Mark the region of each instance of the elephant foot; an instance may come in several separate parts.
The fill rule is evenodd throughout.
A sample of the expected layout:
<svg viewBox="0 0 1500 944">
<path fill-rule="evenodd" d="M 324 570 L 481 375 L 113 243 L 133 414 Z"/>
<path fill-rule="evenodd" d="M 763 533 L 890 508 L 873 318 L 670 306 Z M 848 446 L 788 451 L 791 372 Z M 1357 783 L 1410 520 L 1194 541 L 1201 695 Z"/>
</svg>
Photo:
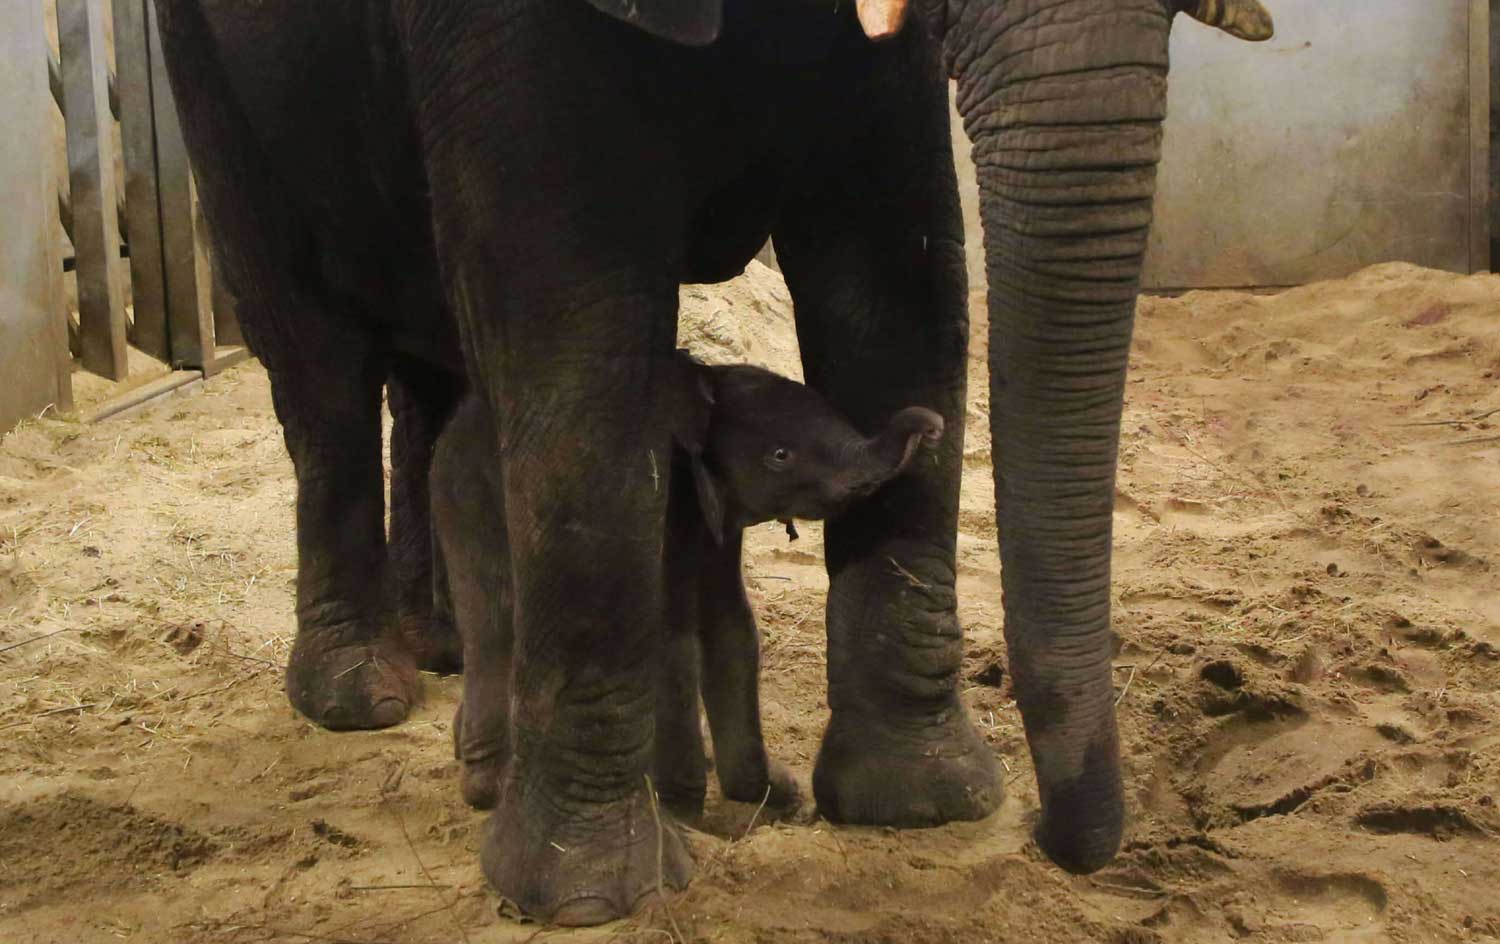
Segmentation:
<svg viewBox="0 0 1500 944">
<path fill-rule="evenodd" d="M 1003 798 L 1003 786 L 994 755 L 975 730 L 961 707 L 956 705 L 924 728 L 902 730 L 883 717 L 857 716 L 850 712 L 835 713 L 826 732 L 814 770 L 813 789 L 819 812 L 832 822 L 901 827 L 929 827 L 949 822 L 979 820 L 997 810 Z"/>
<path fill-rule="evenodd" d="M 463 650 L 462 641 L 452 621 L 436 614 L 404 615 L 400 620 L 402 640 L 413 655 L 416 667 L 420 670 L 442 675 L 461 675 L 463 668 Z"/>
<path fill-rule="evenodd" d="M 453 724 L 455 757 L 461 762 L 461 794 L 466 804 L 477 810 L 490 810 L 495 808 L 498 802 L 501 782 L 510 758 L 509 745 L 465 746 L 464 729 L 464 711 L 461 703 L 456 711 Z"/>
<path fill-rule="evenodd" d="M 378 729 L 393 726 L 405 720 L 410 710 L 420 699 L 421 685 L 412 656 L 395 637 L 381 637 L 367 642 L 319 645 L 328 636 L 302 630 L 294 643 L 286 673 L 287 694 L 294 709 L 310 720 L 330 730 Z"/>
<path fill-rule="evenodd" d="M 720 786 L 726 798 L 739 802 L 760 804 L 764 802 L 766 806 L 779 810 L 792 811 L 801 805 L 801 791 L 789 769 L 777 761 L 769 760 L 766 766 L 766 775 L 762 777 L 721 777 Z"/>
<path fill-rule="evenodd" d="M 644 786 L 628 798 L 569 813 L 562 812 L 555 800 L 534 794 L 527 796 L 514 780 L 508 780 L 501 802 L 493 813 L 481 851 L 481 866 L 492 887 L 530 918 L 561 926 L 592 926 L 629 916 L 661 889 L 681 890 L 688 884 L 695 866 L 676 824 L 668 810 L 654 811 Z"/>
</svg>

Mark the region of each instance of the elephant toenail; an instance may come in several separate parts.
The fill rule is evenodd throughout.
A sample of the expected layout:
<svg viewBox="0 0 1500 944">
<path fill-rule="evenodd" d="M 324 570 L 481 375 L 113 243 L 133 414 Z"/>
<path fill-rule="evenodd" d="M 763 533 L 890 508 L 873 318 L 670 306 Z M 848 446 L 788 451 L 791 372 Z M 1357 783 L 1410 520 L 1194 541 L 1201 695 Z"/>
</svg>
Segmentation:
<svg viewBox="0 0 1500 944">
<path fill-rule="evenodd" d="M 371 728 L 382 728 L 396 725 L 404 721 L 408 713 L 408 707 L 401 699 L 389 698 L 378 702 L 372 709 L 369 718 Z"/>
<path fill-rule="evenodd" d="M 621 917 L 621 911 L 614 907 L 604 897 L 590 896 L 570 900 L 559 907 L 552 918 L 552 923 L 560 926 L 583 927 L 599 925 Z"/>
</svg>

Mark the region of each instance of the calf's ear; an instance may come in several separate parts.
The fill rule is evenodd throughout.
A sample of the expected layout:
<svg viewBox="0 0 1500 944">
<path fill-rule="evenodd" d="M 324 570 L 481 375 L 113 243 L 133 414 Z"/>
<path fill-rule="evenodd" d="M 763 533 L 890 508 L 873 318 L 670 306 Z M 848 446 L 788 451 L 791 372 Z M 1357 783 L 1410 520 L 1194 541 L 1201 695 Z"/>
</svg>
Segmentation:
<svg viewBox="0 0 1500 944">
<path fill-rule="evenodd" d="M 704 520 L 717 545 L 721 547 L 724 543 L 725 519 L 725 510 L 718 481 L 713 474 L 705 465 L 701 454 L 691 456 L 691 465 L 695 490 Z"/>
<path fill-rule="evenodd" d="M 592 6 L 606 14 L 631 24 L 655 36 L 686 45 L 701 46 L 710 44 L 718 38 L 722 25 L 722 0 L 587 0 Z"/>
<path fill-rule="evenodd" d="M 678 349 L 676 363 L 679 373 L 673 387 L 678 392 L 674 406 L 673 437 L 676 443 L 688 456 L 699 506 L 705 522 L 718 545 L 723 545 L 726 513 L 720 482 L 703 461 L 716 398 L 711 368 L 696 360 L 684 349 Z"/>
<path fill-rule="evenodd" d="M 700 457 L 706 448 L 716 399 L 712 369 L 695 358 L 685 349 L 678 349 L 671 363 L 668 395 L 672 436 L 677 445 L 691 456 Z"/>
</svg>

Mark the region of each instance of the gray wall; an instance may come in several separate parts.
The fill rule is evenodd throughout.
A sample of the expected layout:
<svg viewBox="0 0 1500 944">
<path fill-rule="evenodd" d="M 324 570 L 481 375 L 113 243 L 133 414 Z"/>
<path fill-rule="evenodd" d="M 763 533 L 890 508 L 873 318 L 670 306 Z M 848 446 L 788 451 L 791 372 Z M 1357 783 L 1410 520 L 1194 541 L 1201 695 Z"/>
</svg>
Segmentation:
<svg viewBox="0 0 1500 944">
<path fill-rule="evenodd" d="M 1488 0 L 1266 0 L 1277 18 L 1278 36 L 1267 44 L 1245 44 L 1179 16 L 1173 27 L 1169 113 L 1145 283 L 1146 289 L 1283 286 L 1342 276 L 1375 262 L 1400 260 L 1462 272 L 1487 269 L 1489 55 Z M 982 240 L 969 146 L 955 112 L 955 150 L 965 213 L 972 288 L 983 288 Z M 1477 24 L 1482 55 L 1470 58 L 1471 17 Z M 1471 139 L 1471 105 L 1480 109 Z"/>
<path fill-rule="evenodd" d="M 62 301 L 53 294 L 60 285 L 60 254 L 55 244 L 57 206 L 52 196 L 53 159 L 51 117 L 52 100 L 47 87 L 46 36 L 40 0 L 3 0 L 9 5 L 0 34 L 0 157 L 0 291 L 0 436 L 19 419 L 60 401 L 59 373 L 66 350 L 65 327 L 56 313 Z"/>
<path fill-rule="evenodd" d="M 1244 44 L 1179 16 L 1173 32 L 1169 114 L 1145 284 L 1155 288 L 1286 285 L 1342 275 L 1375 262 L 1399 260 L 1462 272 L 1487 267 L 1488 131 L 1488 2 L 1464 0 L 1281 0 L 1268 3 L 1277 20 L 1277 37 L 1266 44 Z M 1477 139 L 1471 141 L 1471 104 L 1481 108 Z M 1479 27 L 1478 52 L 1470 57 L 1471 16 Z M 1471 57 L 1479 79 L 1471 102 Z"/>
</svg>

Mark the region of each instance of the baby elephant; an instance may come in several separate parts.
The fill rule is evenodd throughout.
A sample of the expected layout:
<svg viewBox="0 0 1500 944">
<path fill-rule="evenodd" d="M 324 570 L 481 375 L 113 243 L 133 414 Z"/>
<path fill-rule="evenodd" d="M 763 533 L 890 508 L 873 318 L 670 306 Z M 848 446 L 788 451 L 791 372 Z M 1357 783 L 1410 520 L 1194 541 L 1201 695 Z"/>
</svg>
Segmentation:
<svg viewBox="0 0 1500 944">
<path fill-rule="evenodd" d="M 706 760 L 698 709 L 699 693 L 707 713 L 721 790 L 730 799 L 786 806 L 798 800 L 795 781 L 783 767 L 768 760 L 761 732 L 758 692 L 759 635 L 741 577 L 742 529 L 772 519 L 785 521 L 825 519 L 876 490 L 907 468 L 920 447 L 937 445 L 944 430 L 940 415 L 916 406 L 899 411 L 875 437 L 865 437 L 809 387 L 752 366 L 704 366 L 680 351 L 674 362 L 672 428 L 677 447 L 671 460 L 663 567 L 667 624 L 663 665 L 658 673 L 655 783 L 665 806 L 686 820 L 701 815 L 706 787 Z M 455 750 L 463 765 L 463 795 L 472 806 L 494 806 L 509 751 L 509 681 L 512 643 L 508 545 L 499 478 L 484 457 L 493 454 L 498 434 L 485 403 L 471 396 L 461 405 L 438 443 L 432 466 L 433 518 L 464 649 L 465 691 L 455 726 Z"/>
</svg>

